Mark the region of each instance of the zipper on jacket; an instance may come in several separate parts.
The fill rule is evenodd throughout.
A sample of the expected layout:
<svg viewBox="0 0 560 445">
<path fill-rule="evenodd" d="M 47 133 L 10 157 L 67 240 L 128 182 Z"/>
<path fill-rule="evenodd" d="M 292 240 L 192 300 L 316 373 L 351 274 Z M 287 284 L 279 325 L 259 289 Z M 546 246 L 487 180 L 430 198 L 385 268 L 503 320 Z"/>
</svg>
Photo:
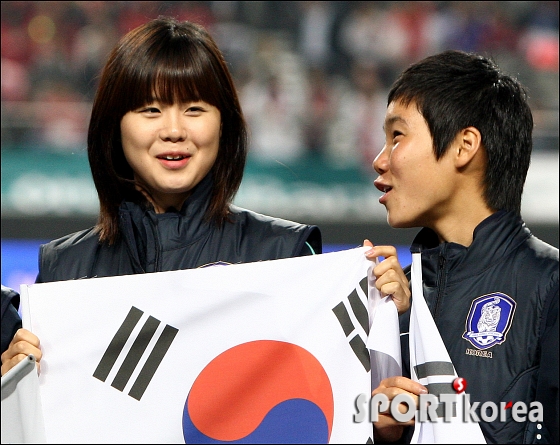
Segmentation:
<svg viewBox="0 0 560 445">
<path fill-rule="evenodd" d="M 161 272 L 161 256 L 160 254 L 161 248 L 158 231 L 158 220 L 156 216 L 149 214 L 149 219 L 151 223 L 150 226 L 151 226 L 154 242 L 155 261 L 154 266 L 154 272 Z"/>
<path fill-rule="evenodd" d="M 437 283 L 437 290 L 436 299 L 434 307 L 434 311 L 433 315 L 434 321 L 437 319 L 441 300 L 445 286 L 446 282 L 446 275 L 444 272 L 446 264 L 446 256 L 445 256 L 447 244 L 444 243 L 440 252 L 438 260 Z"/>
<path fill-rule="evenodd" d="M 146 271 L 137 255 L 134 254 L 139 250 L 135 245 L 136 241 L 133 233 L 132 226 L 132 222 L 129 214 L 121 214 L 121 220 L 120 224 L 125 247 L 132 262 L 135 269 L 132 273 L 146 273 Z M 97 257 L 95 261 L 97 264 Z"/>
</svg>

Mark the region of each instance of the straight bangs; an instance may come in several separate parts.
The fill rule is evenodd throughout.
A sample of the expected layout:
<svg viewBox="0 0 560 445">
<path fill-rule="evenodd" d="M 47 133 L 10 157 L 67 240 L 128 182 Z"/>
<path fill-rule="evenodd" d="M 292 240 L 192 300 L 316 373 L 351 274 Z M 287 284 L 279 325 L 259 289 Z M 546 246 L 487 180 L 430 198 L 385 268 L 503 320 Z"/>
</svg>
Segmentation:
<svg viewBox="0 0 560 445">
<path fill-rule="evenodd" d="M 165 39 L 154 35 L 153 42 L 143 54 L 139 54 L 135 63 L 130 64 L 123 80 L 130 94 L 124 105 L 123 114 L 139 108 L 155 101 L 168 105 L 198 101 L 203 101 L 223 110 L 224 104 L 219 95 L 223 88 L 222 82 L 218 78 L 208 51 L 201 50 L 200 45 L 192 42 L 185 36 L 171 36 L 167 35 Z"/>
</svg>

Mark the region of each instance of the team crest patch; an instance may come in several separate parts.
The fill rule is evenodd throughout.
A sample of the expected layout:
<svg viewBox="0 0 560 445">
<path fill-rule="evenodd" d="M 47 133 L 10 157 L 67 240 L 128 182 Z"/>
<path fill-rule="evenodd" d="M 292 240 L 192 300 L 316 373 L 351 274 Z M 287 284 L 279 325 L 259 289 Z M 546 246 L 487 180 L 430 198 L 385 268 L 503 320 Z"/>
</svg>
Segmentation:
<svg viewBox="0 0 560 445">
<path fill-rule="evenodd" d="M 497 344 L 503 343 L 510 328 L 515 311 L 516 303 L 512 298 L 505 294 L 497 292 L 481 296 L 473 300 L 466 322 L 465 332 L 462 337 L 467 340 L 475 347 L 480 350 L 487 349 Z"/>
</svg>

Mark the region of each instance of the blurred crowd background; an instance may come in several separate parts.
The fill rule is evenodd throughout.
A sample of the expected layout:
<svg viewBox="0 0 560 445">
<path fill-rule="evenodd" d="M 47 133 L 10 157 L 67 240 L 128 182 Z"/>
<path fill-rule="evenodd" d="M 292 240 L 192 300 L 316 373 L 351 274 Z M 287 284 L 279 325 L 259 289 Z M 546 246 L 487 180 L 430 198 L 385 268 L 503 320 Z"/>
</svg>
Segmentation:
<svg viewBox="0 0 560 445">
<path fill-rule="evenodd" d="M 559 1 L 43 1 L 1 1 L 1 53 L 2 283 L 17 288 L 36 279 L 38 244 L 94 225 L 99 207 L 86 156 L 86 137 L 91 106 L 101 69 L 112 47 L 127 31 L 161 15 L 199 22 L 213 34 L 231 69 L 250 130 L 250 149 L 246 173 L 235 203 L 251 210 L 321 226 L 326 251 L 357 246 L 367 237 L 377 244 L 397 244 L 402 265 L 409 264 L 408 246 L 417 230 L 389 228 L 384 208 L 377 201 L 380 195 L 370 182 L 375 176 L 370 164 L 385 142 L 382 130 L 388 89 L 402 69 L 426 56 L 447 49 L 474 51 L 493 58 L 506 73 L 514 75 L 528 87 L 535 122 L 534 153 L 523 199 L 522 214 L 535 234 L 558 248 L 559 46 Z"/>
<path fill-rule="evenodd" d="M 97 77 L 111 48 L 123 34 L 150 19 L 163 15 L 199 22 L 207 27 L 217 41 L 231 67 L 251 131 L 251 156 L 265 160 L 290 161 L 315 153 L 333 163 L 357 163 L 369 166 L 384 142 L 381 128 L 387 89 L 400 71 L 410 64 L 430 54 L 451 48 L 491 55 L 506 72 L 514 74 L 530 88 L 531 104 L 535 113 L 535 150 L 558 150 L 558 75 L 559 3 L 555 1 L 293 1 L 1 1 L 1 117 L 3 149 L 35 149 L 69 151 L 84 147 L 91 103 L 97 84 Z"/>
</svg>

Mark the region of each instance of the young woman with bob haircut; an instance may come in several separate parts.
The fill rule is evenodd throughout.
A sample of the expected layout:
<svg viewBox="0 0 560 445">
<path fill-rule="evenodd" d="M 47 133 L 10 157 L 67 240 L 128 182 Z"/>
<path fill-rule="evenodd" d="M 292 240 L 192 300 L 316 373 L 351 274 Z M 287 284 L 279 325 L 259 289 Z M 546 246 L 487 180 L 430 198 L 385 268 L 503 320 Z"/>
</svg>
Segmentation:
<svg viewBox="0 0 560 445">
<path fill-rule="evenodd" d="M 40 247 L 38 283 L 66 280 L 196 268 L 216 264 L 227 264 L 269 260 L 319 253 L 322 249 L 321 233 L 317 227 L 262 215 L 233 205 L 232 200 L 241 183 L 247 154 L 247 130 L 234 85 L 220 50 L 206 30 L 197 24 L 159 17 L 129 32 L 113 49 L 103 70 L 93 106 L 88 134 L 88 153 L 91 170 L 100 201 L 99 219 L 96 226 L 52 241 Z M 41 359 L 39 339 L 29 331 L 20 328 L 2 357 L 2 375 L 30 353 Z"/>
<path fill-rule="evenodd" d="M 125 36 L 110 55 L 102 75 L 93 106 L 88 135 L 88 155 L 93 177 L 100 201 L 100 213 L 98 225 L 100 240 L 114 244 L 119 235 L 118 210 L 123 200 L 143 200 L 137 195 L 140 187 L 145 194 L 150 192 L 146 186 L 135 181 L 135 172 L 125 157 L 121 139 L 121 120 L 125 115 L 155 102 L 168 106 L 178 103 L 188 103 L 204 102 L 218 109 L 221 118 L 219 153 L 211 170 L 214 184 L 207 213 L 208 219 L 220 224 L 225 222 L 229 214 L 229 205 L 241 183 L 247 154 L 247 130 L 234 85 L 221 53 L 212 38 L 201 26 L 187 22 L 179 23 L 172 19 L 161 18 L 134 29 Z"/>
</svg>

